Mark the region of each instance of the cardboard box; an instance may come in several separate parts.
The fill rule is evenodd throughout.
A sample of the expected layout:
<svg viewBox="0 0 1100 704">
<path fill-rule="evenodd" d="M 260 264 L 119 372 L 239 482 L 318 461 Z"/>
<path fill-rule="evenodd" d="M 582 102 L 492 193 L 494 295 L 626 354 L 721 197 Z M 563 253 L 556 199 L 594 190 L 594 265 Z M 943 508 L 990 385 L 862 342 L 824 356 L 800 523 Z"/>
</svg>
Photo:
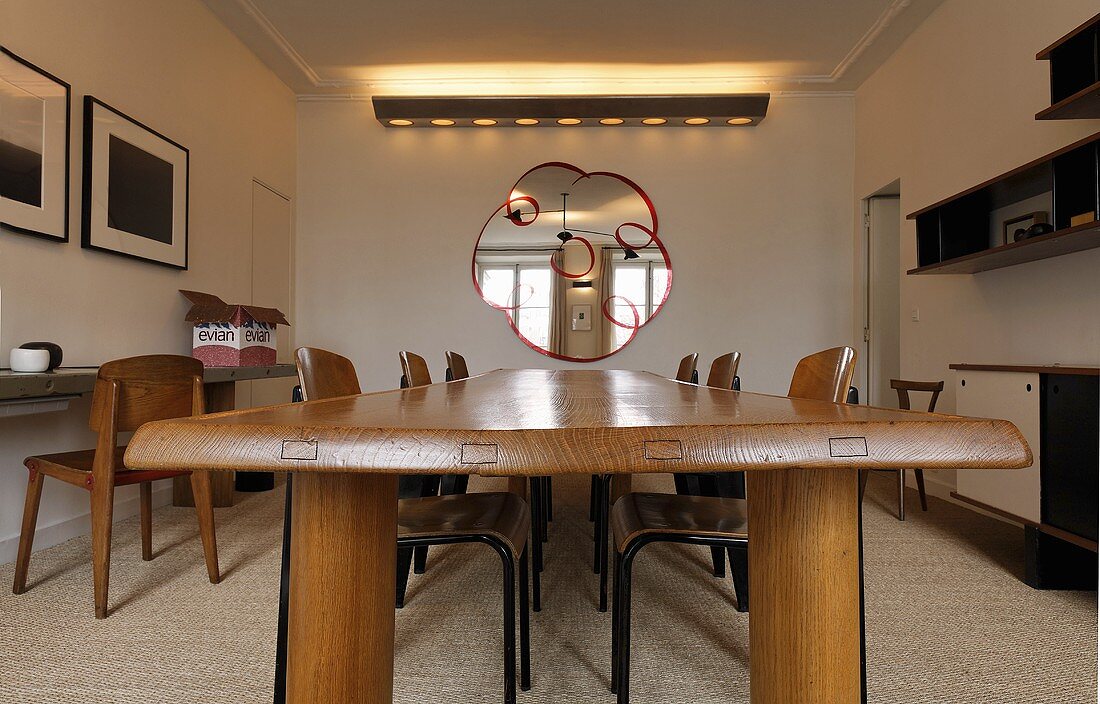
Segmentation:
<svg viewBox="0 0 1100 704">
<path fill-rule="evenodd" d="M 184 320 L 194 324 L 193 335 L 193 357 L 202 361 L 205 367 L 225 367 L 268 366 L 276 364 L 277 325 L 290 325 L 282 312 L 276 309 L 242 304 L 228 304 L 212 294 L 183 290 L 179 290 L 193 305 Z"/>
</svg>

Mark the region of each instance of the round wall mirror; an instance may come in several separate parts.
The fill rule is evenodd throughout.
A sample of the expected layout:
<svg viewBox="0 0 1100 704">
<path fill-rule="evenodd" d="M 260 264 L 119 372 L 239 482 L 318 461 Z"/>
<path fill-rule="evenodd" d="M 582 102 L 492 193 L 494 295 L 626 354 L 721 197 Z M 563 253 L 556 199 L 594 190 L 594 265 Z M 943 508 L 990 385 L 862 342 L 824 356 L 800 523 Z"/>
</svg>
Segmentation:
<svg viewBox="0 0 1100 704">
<path fill-rule="evenodd" d="M 535 351 L 559 359 L 585 362 L 606 358 L 628 345 L 661 309 L 672 287 L 672 265 L 659 235 L 657 213 L 647 194 L 629 178 L 609 172 L 588 172 L 567 163 L 552 162 L 538 165 L 521 176 L 483 226 L 475 248 L 471 274 L 476 290 L 485 302 L 500 312 L 516 335 Z"/>
</svg>

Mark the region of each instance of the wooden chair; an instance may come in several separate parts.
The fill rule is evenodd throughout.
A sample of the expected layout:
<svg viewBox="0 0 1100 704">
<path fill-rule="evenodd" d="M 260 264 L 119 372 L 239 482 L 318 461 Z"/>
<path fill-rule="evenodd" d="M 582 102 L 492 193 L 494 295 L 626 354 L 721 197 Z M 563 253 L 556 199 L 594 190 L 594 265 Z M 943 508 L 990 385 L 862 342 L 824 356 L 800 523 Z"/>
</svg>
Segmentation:
<svg viewBox="0 0 1100 704">
<path fill-rule="evenodd" d="M 698 383 L 698 375 L 697 371 L 698 353 L 692 353 L 682 358 L 679 364 L 675 379 L 678 381 L 693 383 Z"/>
<path fill-rule="evenodd" d="M 461 354 L 448 350 L 445 354 L 447 367 L 446 372 L 446 380 L 449 381 L 466 379 L 470 376 L 465 358 Z"/>
<path fill-rule="evenodd" d="M 945 381 L 928 382 L 894 379 L 890 381 L 891 388 L 897 391 L 899 399 L 899 408 L 906 410 L 911 410 L 909 392 L 926 392 L 931 394 L 927 412 L 934 412 L 938 397 L 944 387 Z M 905 521 L 905 470 L 896 470 L 898 505 L 898 520 Z M 927 511 L 927 498 L 923 473 L 923 469 L 914 469 L 921 507 L 923 511 Z M 860 475 L 860 500 L 862 500 L 870 470 L 861 470 Z"/>
<path fill-rule="evenodd" d="M 529 477 L 530 488 L 529 503 L 532 514 L 531 556 L 533 564 L 533 589 L 532 598 L 534 611 L 541 611 L 541 574 L 544 570 L 543 551 L 542 545 L 548 541 L 548 523 L 553 520 L 552 481 L 551 477 Z M 446 351 L 446 381 L 455 381 L 469 378 L 468 364 L 461 354 L 451 351 Z M 449 475 L 443 477 L 440 489 L 441 495 L 466 492 L 469 475 Z"/>
<path fill-rule="evenodd" d="M 523 484 L 512 482 L 509 492 L 489 492 L 399 499 L 397 542 L 399 551 L 437 545 L 480 542 L 491 546 L 500 556 L 503 568 L 505 703 L 512 704 L 516 698 L 515 652 L 516 648 L 515 599 L 517 565 L 519 574 L 520 652 L 521 661 L 520 678 L 522 690 L 530 690 L 530 661 L 527 536 L 530 529 L 530 511 L 522 493 Z M 340 355 L 316 348 L 300 348 L 296 354 L 303 397 L 306 401 L 360 393 L 360 388 L 352 362 Z M 423 358 L 412 353 L 401 352 L 402 367 L 408 380 L 415 386 L 431 382 Z M 399 560 L 397 580 L 401 581 L 401 568 Z M 330 395 L 318 395 L 317 390 L 323 390 Z M 407 580 L 408 562 L 403 570 Z"/>
<path fill-rule="evenodd" d="M 98 435 L 96 449 L 28 457 L 24 462 L 29 475 L 13 588 L 14 594 L 22 594 L 25 589 L 44 476 L 50 476 L 90 492 L 91 507 L 94 602 L 96 619 L 108 616 L 108 593 L 114 492 L 116 486 L 139 484 L 142 558 L 153 560 L 151 515 L 152 481 L 190 474 L 208 575 L 212 584 L 220 581 L 209 473 L 204 472 L 127 470 L 123 463 L 124 446 L 118 447 L 118 433 L 133 431 L 146 422 L 205 413 L 203 390 L 203 364 L 194 358 L 166 355 L 152 355 L 111 361 L 100 367 L 94 389 L 89 426 Z"/>
<path fill-rule="evenodd" d="M 609 518 L 610 506 L 622 495 L 630 491 L 630 474 L 617 475 L 605 474 L 592 476 L 590 503 L 590 519 L 595 522 L 593 556 L 593 572 L 599 575 L 599 597 L 598 610 L 604 613 L 607 609 L 607 591 L 608 571 L 607 556 L 609 537 Z M 687 383 L 698 383 L 697 365 L 698 361 L 698 353 L 692 353 L 683 357 L 679 362 L 675 379 Z M 687 492 L 687 486 L 678 475 L 674 475 L 678 493 Z"/>
<path fill-rule="evenodd" d="M 747 551 L 748 547 L 747 502 L 743 499 L 651 493 L 627 493 L 613 505 L 611 515 L 616 554 L 612 630 L 612 691 L 617 693 L 619 704 L 627 704 L 629 697 L 629 667 L 631 592 L 632 562 L 643 547 L 656 542 L 672 542 L 723 548 L 729 550 L 738 611 L 748 611 Z M 855 350 L 841 346 L 811 355 L 798 362 L 787 396 L 843 403 L 854 371 Z"/>
</svg>

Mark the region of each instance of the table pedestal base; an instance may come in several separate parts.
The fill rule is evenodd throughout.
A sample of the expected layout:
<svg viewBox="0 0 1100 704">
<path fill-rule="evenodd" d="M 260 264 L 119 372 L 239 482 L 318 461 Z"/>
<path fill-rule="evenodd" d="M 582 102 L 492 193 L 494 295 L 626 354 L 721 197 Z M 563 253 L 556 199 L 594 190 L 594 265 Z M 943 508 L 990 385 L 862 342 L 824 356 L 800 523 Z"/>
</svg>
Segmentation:
<svg viewBox="0 0 1100 704">
<path fill-rule="evenodd" d="M 393 690 L 394 607 L 396 571 L 397 475 L 300 473 L 294 478 L 288 635 L 287 700 L 289 704 L 332 702 L 343 704 L 392 704 Z"/>
<path fill-rule="evenodd" d="M 858 481 L 855 469 L 753 471 L 746 474 L 749 513 L 750 681 L 751 704 L 857 704 L 861 699 L 858 513 Z"/>
</svg>

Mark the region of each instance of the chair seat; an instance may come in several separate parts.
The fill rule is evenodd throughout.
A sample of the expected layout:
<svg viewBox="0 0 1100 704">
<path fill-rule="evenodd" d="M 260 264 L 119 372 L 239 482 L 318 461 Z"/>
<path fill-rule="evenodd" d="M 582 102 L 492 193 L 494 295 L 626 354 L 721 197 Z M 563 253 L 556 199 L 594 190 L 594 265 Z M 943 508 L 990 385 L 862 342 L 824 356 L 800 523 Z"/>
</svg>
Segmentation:
<svg viewBox="0 0 1100 704">
<path fill-rule="evenodd" d="M 530 511 L 527 503 L 517 495 L 506 492 L 483 492 L 403 499 L 399 500 L 398 525 L 398 539 L 458 536 L 491 535 L 507 543 L 517 561 L 522 554 L 530 524 Z"/>
<path fill-rule="evenodd" d="M 27 457 L 23 462 L 27 468 L 78 486 L 89 487 L 94 464 L 95 450 L 83 450 Z M 119 486 L 163 479 L 190 474 L 186 471 L 143 471 L 116 469 L 114 485 Z M 122 446 L 115 448 L 114 464 L 116 468 L 124 467 L 123 458 L 126 447 Z"/>
<path fill-rule="evenodd" d="M 665 535 L 689 534 L 748 540 L 747 503 L 742 499 L 693 496 L 671 494 L 634 492 L 623 495 L 612 507 L 610 519 L 617 551 L 621 554 L 631 542 L 644 535 L 660 534 Z"/>
</svg>

